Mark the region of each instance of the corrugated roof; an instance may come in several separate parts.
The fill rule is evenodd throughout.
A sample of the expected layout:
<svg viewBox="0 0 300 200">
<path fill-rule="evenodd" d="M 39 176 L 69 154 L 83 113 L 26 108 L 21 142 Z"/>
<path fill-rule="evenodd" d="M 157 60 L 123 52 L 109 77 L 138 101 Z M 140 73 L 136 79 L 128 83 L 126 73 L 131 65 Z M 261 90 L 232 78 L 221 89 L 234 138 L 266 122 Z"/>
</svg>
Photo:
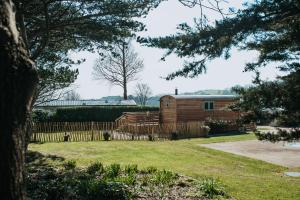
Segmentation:
<svg viewBox="0 0 300 200">
<path fill-rule="evenodd" d="M 127 106 L 125 105 L 132 106 L 137 105 L 135 101 L 133 100 L 128 100 L 114 101 L 96 100 L 76 100 L 72 101 L 66 100 L 55 100 L 53 101 L 52 101 L 40 104 L 38 107 L 54 107 L 73 106 L 109 106 L 118 105 L 122 105 Z"/>
<path fill-rule="evenodd" d="M 238 97 L 239 96 L 233 95 L 168 95 L 171 96 L 176 99 L 234 99 Z"/>
</svg>

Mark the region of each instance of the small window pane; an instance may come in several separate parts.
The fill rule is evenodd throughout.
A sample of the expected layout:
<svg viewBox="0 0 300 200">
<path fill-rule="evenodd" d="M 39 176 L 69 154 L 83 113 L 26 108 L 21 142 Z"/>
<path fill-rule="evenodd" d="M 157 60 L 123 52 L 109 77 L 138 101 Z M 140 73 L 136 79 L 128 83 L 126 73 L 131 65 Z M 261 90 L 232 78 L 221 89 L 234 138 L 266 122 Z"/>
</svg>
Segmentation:
<svg viewBox="0 0 300 200">
<path fill-rule="evenodd" d="M 208 102 L 205 102 L 205 110 L 208 110 L 209 109 L 209 105 Z"/>
<path fill-rule="evenodd" d="M 214 105 L 213 102 L 210 102 L 210 110 L 213 110 L 214 109 Z"/>
</svg>

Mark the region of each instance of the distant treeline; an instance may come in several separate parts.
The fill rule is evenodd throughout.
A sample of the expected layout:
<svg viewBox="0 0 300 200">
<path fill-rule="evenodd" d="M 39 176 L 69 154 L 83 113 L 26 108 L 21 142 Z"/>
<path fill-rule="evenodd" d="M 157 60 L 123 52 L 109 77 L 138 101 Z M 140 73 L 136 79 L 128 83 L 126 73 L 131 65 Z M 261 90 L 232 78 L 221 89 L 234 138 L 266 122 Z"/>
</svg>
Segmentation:
<svg viewBox="0 0 300 200">
<path fill-rule="evenodd" d="M 160 109 L 157 107 L 152 107 L 144 106 L 146 107 L 138 106 L 114 106 L 110 107 L 105 106 L 101 107 L 88 107 L 66 108 L 60 108 L 54 111 L 40 110 L 35 110 L 33 113 L 33 120 L 36 122 L 87 122 L 91 121 L 104 122 L 112 122 L 122 115 L 123 112 L 136 112 L 157 111 Z"/>
</svg>

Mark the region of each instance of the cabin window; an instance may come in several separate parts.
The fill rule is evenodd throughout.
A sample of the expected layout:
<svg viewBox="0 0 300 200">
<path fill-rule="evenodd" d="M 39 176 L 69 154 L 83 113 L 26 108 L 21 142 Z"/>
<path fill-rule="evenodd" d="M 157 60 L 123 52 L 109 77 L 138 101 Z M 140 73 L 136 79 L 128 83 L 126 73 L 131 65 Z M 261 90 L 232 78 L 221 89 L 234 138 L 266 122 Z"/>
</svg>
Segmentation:
<svg viewBox="0 0 300 200">
<path fill-rule="evenodd" d="M 204 101 L 204 109 L 208 111 L 209 110 L 213 110 L 214 108 L 214 102 L 210 101 L 206 101 L 205 103 Z"/>
</svg>

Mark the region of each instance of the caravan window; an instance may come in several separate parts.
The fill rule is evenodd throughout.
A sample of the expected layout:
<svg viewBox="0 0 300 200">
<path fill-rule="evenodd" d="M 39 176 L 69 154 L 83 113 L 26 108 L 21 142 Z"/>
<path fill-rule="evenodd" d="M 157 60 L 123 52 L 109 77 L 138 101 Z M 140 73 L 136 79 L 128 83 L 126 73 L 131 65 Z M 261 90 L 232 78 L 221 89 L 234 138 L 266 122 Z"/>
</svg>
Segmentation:
<svg viewBox="0 0 300 200">
<path fill-rule="evenodd" d="M 213 110 L 214 108 L 214 102 L 212 101 L 205 101 L 204 104 L 204 110 L 209 111 L 209 110 Z"/>
</svg>

